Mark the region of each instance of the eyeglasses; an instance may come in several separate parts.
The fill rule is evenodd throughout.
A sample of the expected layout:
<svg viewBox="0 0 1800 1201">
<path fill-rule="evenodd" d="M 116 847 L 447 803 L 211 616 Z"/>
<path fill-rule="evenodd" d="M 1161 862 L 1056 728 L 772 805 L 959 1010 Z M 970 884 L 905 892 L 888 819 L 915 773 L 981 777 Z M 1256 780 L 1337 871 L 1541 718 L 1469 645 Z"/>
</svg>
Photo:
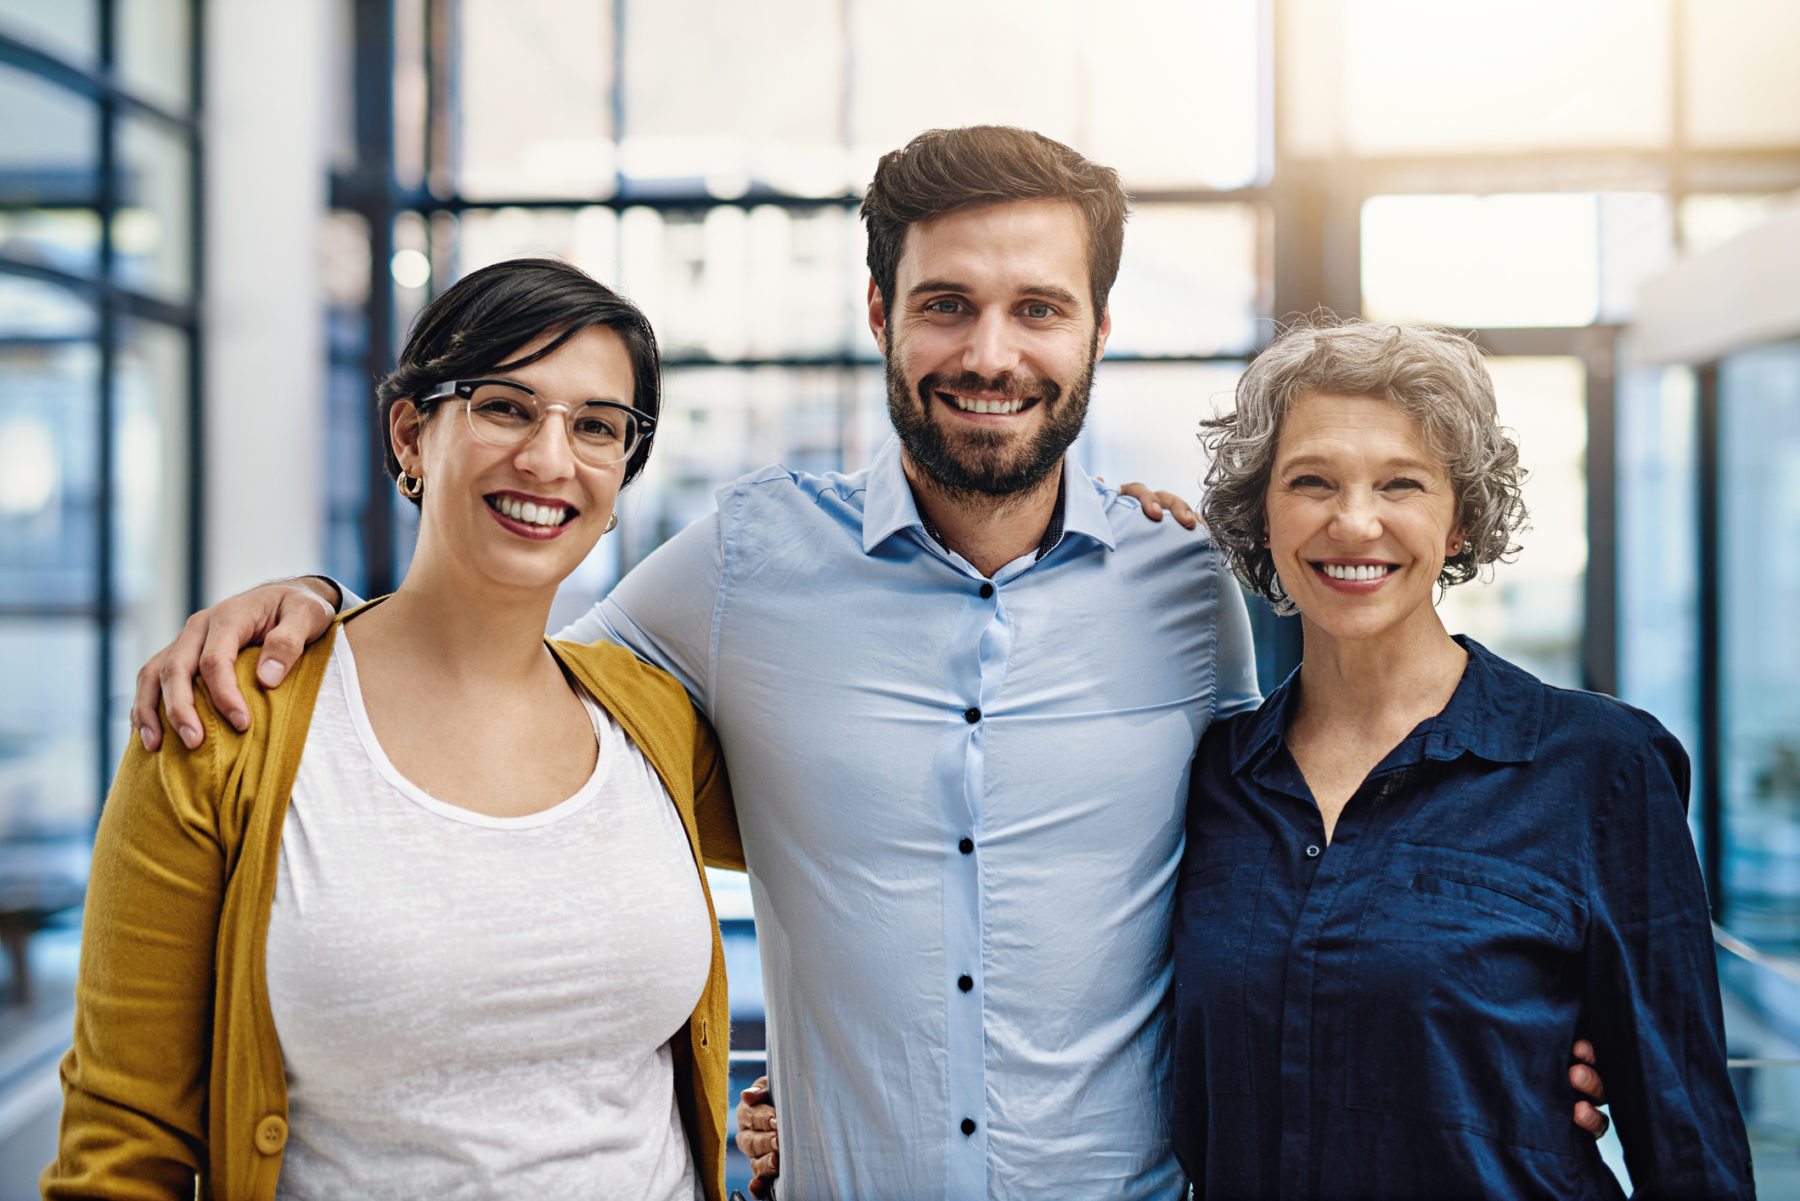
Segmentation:
<svg viewBox="0 0 1800 1201">
<path fill-rule="evenodd" d="M 541 403 L 528 385 L 497 377 L 440 382 L 418 398 L 419 404 L 461 399 L 469 431 L 478 442 L 494 447 L 515 448 L 534 438 L 549 413 L 560 409 L 575 457 L 590 467 L 610 466 L 630 458 L 639 445 L 653 434 L 655 419 L 635 408 L 612 401 L 591 400 L 571 405 Z"/>
</svg>

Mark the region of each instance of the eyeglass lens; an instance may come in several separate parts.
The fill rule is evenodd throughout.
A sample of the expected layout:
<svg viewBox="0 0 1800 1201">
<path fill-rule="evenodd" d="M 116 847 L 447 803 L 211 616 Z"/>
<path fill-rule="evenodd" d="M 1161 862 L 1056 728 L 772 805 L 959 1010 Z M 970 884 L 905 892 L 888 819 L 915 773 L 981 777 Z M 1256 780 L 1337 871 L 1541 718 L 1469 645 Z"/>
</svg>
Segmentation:
<svg viewBox="0 0 1800 1201">
<path fill-rule="evenodd" d="M 573 406 L 543 405 L 524 393 L 498 385 L 480 387 L 466 403 L 469 425 L 475 437 L 486 444 L 504 447 L 517 446 L 532 437 L 547 414 L 554 409 L 562 412 L 572 447 L 579 458 L 593 466 L 609 465 L 629 457 L 639 441 L 639 425 L 634 415 L 621 405 L 603 401 L 586 401 Z"/>
</svg>

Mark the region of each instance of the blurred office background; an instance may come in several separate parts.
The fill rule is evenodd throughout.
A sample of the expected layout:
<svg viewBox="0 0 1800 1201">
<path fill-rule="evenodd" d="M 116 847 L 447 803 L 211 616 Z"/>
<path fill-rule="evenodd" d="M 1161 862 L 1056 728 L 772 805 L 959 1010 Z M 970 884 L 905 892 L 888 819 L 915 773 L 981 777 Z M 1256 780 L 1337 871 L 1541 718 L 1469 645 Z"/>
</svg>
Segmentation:
<svg viewBox="0 0 1800 1201">
<path fill-rule="evenodd" d="M 887 434 L 879 361 L 865 326 L 859 195 L 879 154 L 929 126 L 998 121 L 1038 128 L 1119 169 L 1134 197 L 1109 349 L 1080 451 L 1090 470 L 1193 494 L 1202 463 L 1192 432 L 1282 316 L 1316 309 L 1449 323 L 1480 338 L 1529 469 L 1534 525 L 1521 560 L 1446 600 L 1447 621 L 1556 682 L 1611 692 L 1656 713 L 1696 761 L 1693 824 L 1717 914 L 1737 1081 L 1754 1130 L 1764 1196 L 1800 1196 L 1800 322 L 1800 5 L 1774 0 L 914 0 L 0 0 L 0 939 L 0 1199 L 26 1195 L 54 1140 L 56 1057 L 67 1043 L 86 844 L 123 741 L 133 672 L 193 608 L 266 577 L 322 569 L 373 595 L 404 574 L 414 519 L 381 470 L 370 391 L 422 303 L 468 270 L 517 254 L 557 254 L 624 288 L 656 321 L 669 364 L 657 453 L 609 537 L 558 599 L 558 618 L 574 616 L 660 541 L 709 508 L 717 485 L 764 462 L 854 471 Z M 721 880 L 744 1074 L 755 1074 L 761 1003 L 747 892 Z M 1293 665 L 1297 632 L 1258 610 L 1265 687 Z"/>
</svg>

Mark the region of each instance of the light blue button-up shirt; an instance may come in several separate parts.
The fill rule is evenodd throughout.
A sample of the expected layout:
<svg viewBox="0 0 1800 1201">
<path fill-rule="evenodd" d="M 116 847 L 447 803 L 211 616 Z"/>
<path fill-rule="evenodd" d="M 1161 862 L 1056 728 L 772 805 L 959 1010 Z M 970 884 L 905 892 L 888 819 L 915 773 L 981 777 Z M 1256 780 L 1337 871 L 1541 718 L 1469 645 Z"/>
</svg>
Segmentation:
<svg viewBox="0 0 1800 1201">
<path fill-rule="evenodd" d="M 1208 722 L 1258 702 L 1243 598 L 1206 535 L 1144 520 L 1136 503 L 1093 481 L 1067 456 L 1063 537 L 1049 552 L 1015 559 L 989 579 L 927 535 L 891 439 L 864 473 L 815 477 L 770 467 L 721 490 L 717 509 L 653 553 L 563 637 L 615 639 L 678 676 L 715 726 L 727 755 L 750 872 L 768 1015 L 769 1067 L 780 1124 L 783 1201 L 816 1198 L 1175 1198 L 1183 1182 L 1170 1148 L 1169 912 L 1182 845 L 1190 757 Z"/>
</svg>

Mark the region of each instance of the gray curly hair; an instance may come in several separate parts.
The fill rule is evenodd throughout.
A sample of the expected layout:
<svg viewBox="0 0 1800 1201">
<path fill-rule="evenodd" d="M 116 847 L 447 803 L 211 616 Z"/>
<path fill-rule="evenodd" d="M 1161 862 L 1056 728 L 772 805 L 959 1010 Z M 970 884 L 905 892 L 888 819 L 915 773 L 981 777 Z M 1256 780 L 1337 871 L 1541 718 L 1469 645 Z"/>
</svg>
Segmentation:
<svg viewBox="0 0 1800 1201">
<path fill-rule="evenodd" d="M 1499 426 L 1492 382 L 1476 345 L 1450 330 L 1326 318 L 1289 327 L 1252 361 L 1236 387 L 1234 411 L 1202 422 L 1200 438 L 1210 458 L 1201 513 L 1213 539 L 1245 586 L 1270 602 L 1280 614 L 1297 611 L 1282 586 L 1266 545 L 1266 496 L 1283 420 L 1296 400 L 1310 393 L 1386 398 L 1417 423 L 1426 447 L 1446 465 L 1464 538 L 1460 551 L 1446 560 L 1439 576 L 1440 589 L 1476 578 L 1482 566 L 1514 556 L 1520 548 L 1514 538 L 1526 528 L 1527 511 L 1520 492 L 1525 478 L 1514 440 Z"/>
</svg>

